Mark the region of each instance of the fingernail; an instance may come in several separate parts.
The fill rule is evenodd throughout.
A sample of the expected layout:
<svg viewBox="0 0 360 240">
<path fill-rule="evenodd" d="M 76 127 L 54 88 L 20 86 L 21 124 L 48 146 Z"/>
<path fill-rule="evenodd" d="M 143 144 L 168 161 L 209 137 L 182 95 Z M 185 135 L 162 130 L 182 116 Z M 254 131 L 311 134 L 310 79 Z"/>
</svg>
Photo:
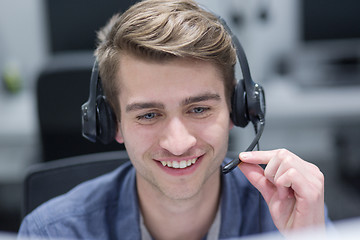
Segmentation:
<svg viewBox="0 0 360 240">
<path fill-rule="evenodd" d="M 241 153 L 240 154 L 240 159 L 246 159 L 250 157 L 251 153 L 247 152 L 243 152 Z"/>
</svg>

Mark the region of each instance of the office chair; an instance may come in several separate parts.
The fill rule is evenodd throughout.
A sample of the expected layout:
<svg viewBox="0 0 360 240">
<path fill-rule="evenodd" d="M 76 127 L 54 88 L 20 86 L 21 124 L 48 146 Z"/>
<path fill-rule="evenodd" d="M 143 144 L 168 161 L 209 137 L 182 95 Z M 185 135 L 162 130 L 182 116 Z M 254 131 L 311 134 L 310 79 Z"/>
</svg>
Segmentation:
<svg viewBox="0 0 360 240">
<path fill-rule="evenodd" d="M 22 211 L 22 215 L 23 217 L 42 203 L 54 197 L 65 193 L 80 183 L 111 171 L 115 169 L 125 162 L 129 160 L 126 151 L 115 151 L 111 152 L 105 152 L 72 157 L 46 162 L 39 163 L 32 166 L 30 168 L 26 175 L 24 182 L 24 191 Z"/>
<path fill-rule="evenodd" d="M 74 156 L 100 152 L 116 151 L 125 149 L 123 144 L 119 144 L 115 141 L 108 145 L 104 145 L 100 143 L 92 143 L 82 137 L 81 128 L 81 105 L 87 100 L 89 93 L 89 85 L 92 67 L 94 59 L 92 52 L 78 52 L 58 54 L 51 57 L 47 64 L 40 73 L 36 83 L 37 109 L 38 113 L 42 155 L 42 161 L 47 161 Z"/>
</svg>

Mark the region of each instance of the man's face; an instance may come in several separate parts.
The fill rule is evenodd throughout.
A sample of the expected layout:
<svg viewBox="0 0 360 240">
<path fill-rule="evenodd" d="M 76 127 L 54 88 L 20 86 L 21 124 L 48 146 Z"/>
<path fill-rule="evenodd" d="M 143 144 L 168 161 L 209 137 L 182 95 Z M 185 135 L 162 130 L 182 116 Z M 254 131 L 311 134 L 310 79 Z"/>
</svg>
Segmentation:
<svg viewBox="0 0 360 240">
<path fill-rule="evenodd" d="M 224 85 L 219 72 L 214 65 L 208 62 L 185 59 L 177 59 L 162 63 L 142 60 L 133 56 L 126 55 L 121 58 L 118 76 L 121 88 L 119 97 L 121 113 L 118 133 L 116 138 L 118 142 L 124 142 L 131 161 L 137 172 L 137 180 L 138 188 L 155 189 L 159 194 L 172 199 L 188 199 L 197 195 L 206 184 L 213 181 L 219 181 L 220 165 L 227 151 L 229 130 L 232 126 L 224 92 Z"/>
</svg>

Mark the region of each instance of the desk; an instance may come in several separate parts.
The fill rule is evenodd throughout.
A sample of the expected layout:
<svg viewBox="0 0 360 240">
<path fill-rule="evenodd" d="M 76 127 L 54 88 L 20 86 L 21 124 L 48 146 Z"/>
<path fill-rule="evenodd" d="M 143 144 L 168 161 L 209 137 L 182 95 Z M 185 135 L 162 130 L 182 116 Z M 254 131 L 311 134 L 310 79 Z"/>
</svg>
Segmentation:
<svg viewBox="0 0 360 240">
<path fill-rule="evenodd" d="M 39 151 L 39 143 L 37 133 L 37 121 L 35 101 L 35 97 L 32 91 L 25 90 L 15 95 L 8 95 L 4 92 L 0 92 L 0 177 L 0 224 L 2 228 L 6 227 L 15 231 L 20 220 L 20 209 L 22 197 L 22 184 L 27 167 L 38 159 Z"/>
<path fill-rule="evenodd" d="M 38 131 L 35 101 L 34 93 L 28 90 L 25 90 L 15 95 L 7 95 L 2 92 L 0 96 L 0 166 L 0 183 L 15 182 L 22 181 L 25 169 L 34 159 L 38 153 L 39 144 L 37 131 Z"/>
<path fill-rule="evenodd" d="M 319 125 L 328 124 L 332 125 L 341 122 L 348 123 L 359 122 L 360 118 L 360 86 L 334 87 L 323 87 L 325 88 L 316 87 L 312 88 L 308 87 L 301 87 L 284 79 L 277 79 L 279 80 L 274 80 L 265 85 L 267 105 L 268 109 L 267 114 L 267 120 L 274 123 L 284 124 L 293 122 L 296 124 L 302 124 Z"/>
</svg>

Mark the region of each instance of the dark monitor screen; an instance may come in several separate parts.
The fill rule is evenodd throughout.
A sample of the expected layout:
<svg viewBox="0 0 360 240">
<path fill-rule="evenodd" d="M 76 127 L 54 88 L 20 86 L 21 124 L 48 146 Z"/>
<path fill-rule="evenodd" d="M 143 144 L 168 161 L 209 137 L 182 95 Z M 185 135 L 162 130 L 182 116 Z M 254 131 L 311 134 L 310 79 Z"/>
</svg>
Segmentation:
<svg viewBox="0 0 360 240">
<path fill-rule="evenodd" d="M 44 0 L 45 7 L 50 45 L 50 51 L 53 53 L 63 52 L 64 51 L 91 50 L 95 49 L 96 43 L 96 31 L 106 24 L 110 17 L 116 13 L 126 11 L 128 7 L 136 2 L 136 0 Z"/>
<path fill-rule="evenodd" d="M 302 0 L 302 12 L 301 16 L 302 20 L 302 37 L 304 41 L 325 40 L 352 39 L 360 38 L 360 0 Z"/>
</svg>

